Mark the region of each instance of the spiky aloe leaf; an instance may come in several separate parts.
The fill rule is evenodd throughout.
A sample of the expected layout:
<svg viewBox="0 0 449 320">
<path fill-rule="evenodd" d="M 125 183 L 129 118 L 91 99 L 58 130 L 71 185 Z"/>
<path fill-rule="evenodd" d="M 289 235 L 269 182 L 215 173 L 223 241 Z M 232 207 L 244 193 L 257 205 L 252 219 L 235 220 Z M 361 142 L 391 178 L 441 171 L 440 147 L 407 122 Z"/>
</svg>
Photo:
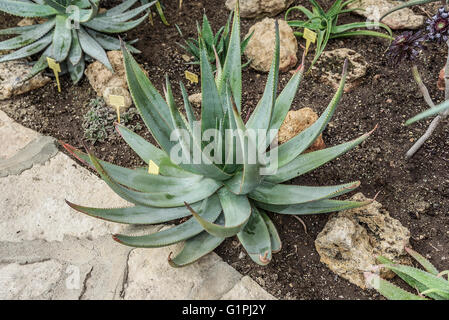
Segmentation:
<svg viewBox="0 0 449 320">
<path fill-rule="evenodd" d="M 243 170 L 234 175 L 235 176 L 225 182 L 226 186 L 235 194 L 247 194 L 254 190 L 259 185 L 262 180 L 260 169 L 261 166 L 257 157 L 257 145 L 255 139 L 249 134 L 248 134 L 245 126 L 235 105 L 233 105 L 233 109 L 228 111 L 234 115 L 233 120 L 237 127 L 237 133 L 240 147 L 240 151 L 243 158 Z"/>
<path fill-rule="evenodd" d="M 90 7 L 91 5 L 90 0 L 74 0 L 73 2 L 72 0 L 72 5 L 74 5 L 82 9 L 86 9 Z M 43 0 L 38 0 L 41 1 Z"/>
<path fill-rule="evenodd" d="M 138 225 L 143 224 L 156 224 L 163 223 L 190 216 L 190 211 L 184 207 L 162 208 L 143 206 L 137 206 L 122 208 L 94 208 L 77 205 L 66 200 L 66 202 L 69 206 L 78 211 L 93 217 L 113 222 Z M 202 202 L 197 202 L 191 206 L 201 214 L 203 213 L 203 209 L 201 208 Z"/>
<path fill-rule="evenodd" d="M 39 40 L 20 49 L 11 53 L 4 55 L 0 56 L 0 62 L 2 62 L 14 60 L 23 58 L 28 57 L 34 54 L 38 53 L 48 47 L 49 45 L 52 41 L 52 33 L 50 33 L 45 36 Z"/>
<path fill-rule="evenodd" d="M 173 258 L 169 257 L 168 261 L 171 266 L 176 267 L 182 267 L 190 264 L 196 261 L 211 252 L 221 244 L 226 238 L 221 238 L 210 235 L 209 233 L 204 231 L 194 237 L 187 239 L 181 251 Z M 224 218 L 223 214 L 219 216 L 216 222 L 219 226 L 220 225 L 224 224 Z"/>
<path fill-rule="evenodd" d="M 22 34 L 29 31 L 33 30 L 35 27 L 35 25 L 30 25 L 32 26 L 26 26 L 14 27 L 0 30 L 0 35 L 9 35 Z"/>
<path fill-rule="evenodd" d="M 56 19 L 55 29 L 53 35 L 52 47 L 53 49 L 52 54 L 52 58 L 59 62 L 64 61 L 67 57 L 69 53 L 72 41 L 72 34 L 71 30 L 67 26 L 68 18 L 62 15 L 57 15 L 55 19 Z"/>
<path fill-rule="evenodd" d="M 51 52 L 52 52 L 52 47 L 51 45 L 46 48 L 43 53 L 38 60 L 33 66 L 33 67 L 29 73 L 24 79 L 23 81 L 26 81 L 30 79 L 48 67 L 47 57 L 49 57 Z"/>
<path fill-rule="evenodd" d="M 192 203 L 202 200 L 212 195 L 220 188 L 221 184 L 210 179 L 201 184 L 203 191 L 199 190 L 191 190 L 193 189 L 177 192 L 166 192 L 150 193 L 135 191 L 122 186 L 115 181 L 92 154 L 89 154 L 90 158 L 96 169 L 102 178 L 115 193 L 124 199 L 132 203 L 145 206 L 166 207 L 175 207 L 184 205 L 184 201 L 188 201 Z"/>
<path fill-rule="evenodd" d="M 237 151 L 239 147 L 241 151 L 240 139 L 238 135 L 235 138 L 236 140 L 234 144 L 234 137 L 235 133 L 238 134 L 236 121 L 235 114 L 233 110 L 233 103 L 231 97 L 232 95 L 229 83 L 225 87 L 225 92 L 222 96 L 222 103 L 225 108 L 225 115 L 223 121 L 223 129 L 225 130 L 224 139 L 224 147 L 223 147 L 225 151 L 223 156 L 224 162 L 223 170 L 229 173 L 236 174 L 242 166 L 242 160 L 237 162 Z"/>
<path fill-rule="evenodd" d="M 0 50 L 8 50 L 17 49 L 30 44 L 43 37 L 54 27 L 55 23 L 55 19 L 52 19 L 40 25 L 33 26 L 33 28 L 23 33 L 19 36 L 0 42 Z"/>
<path fill-rule="evenodd" d="M 71 59 L 67 60 L 67 67 L 73 84 L 77 84 L 80 81 L 84 74 L 85 66 L 85 62 L 83 58 L 83 56 L 76 64 L 72 64 Z M 70 59 L 70 55 L 69 53 L 69 57 Z"/>
<path fill-rule="evenodd" d="M 202 189 L 199 185 L 205 184 L 210 186 L 209 182 L 204 177 L 197 175 L 186 178 L 178 178 L 148 174 L 147 170 L 135 170 L 115 165 L 104 161 L 98 160 L 98 161 L 110 177 L 122 185 L 138 191 L 150 193 L 169 192 L 176 193 L 185 190 L 191 189 L 197 192 L 197 188 Z M 63 145 L 68 151 L 81 161 L 89 165 L 94 168 L 94 165 L 89 156 L 79 150 L 68 145 Z"/>
<path fill-rule="evenodd" d="M 296 6 L 289 8 L 286 12 L 285 16 L 285 20 L 288 21 L 288 19 L 287 18 L 291 11 L 297 10 L 306 15 L 309 20 L 313 19 L 314 18 L 314 14 L 308 9 L 303 6 L 299 5 L 301 6 Z M 293 21 L 289 22 L 289 24 L 295 22 Z"/>
<path fill-rule="evenodd" d="M 61 1 L 51 0 L 43 0 L 44 3 L 49 6 L 53 8 L 58 11 L 58 12 L 63 14 L 66 13 L 66 7 Z"/>
<path fill-rule="evenodd" d="M 436 290 L 439 295 L 446 299 L 449 299 L 449 283 L 444 279 L 436 276 L 432 274 L 416 268 L 408 266 L 402 265 L 389 264 L 384 266 L 390 269 L 395 272 L 399 272 L 404 274 L 410 277 L 419 282 L 423 285 L 430 289 Z"/>
<path fill-rule="evenodd" d="M 85 23 L 92 20 L 93 19 L 97 16 L 99 10 L 99 6 L 97 2 L 98 1 L 88 0 L 88 1 L 90 5 L 90 9 L 87 10 L 83 9 L 79 10 L 79 17 L 75 17 L 78 18 L 80 23 Z M 71 11 L 70 10 L 66 10 L 69 11 L 66 13 L 71 13 Z"/>
<path fill-rule="evenodd" d="M 347 75 L 348 63 L 346 59 L 343 68 L 342 76 L 339 87 L 333 98 L 324 112 L 318 120 L 311 125 L 311 126 L 277 148 L 274 152 L 278 152 L 278 162 L 280 167 L 281 167 L 289 163 L 302 153 L 314 142 L 327 126 L 334 113 L 343 93 Z"/>
<path fill-rule="evenodd" d="M 167 104 L 134 59 L 129 53 L 127 49 L 122 46 L 122 52 L 124 57 L 124 61 L 128 85 L 132 97 L 135 104 L 141 115 L 144 122 L 157 142 L 165 151 L 169 153 L 171 149 L 175 146 L 175 142 L 171 141 L 170 138 L 171 134 L 175 129 L 172 123 L 169 108 Z"/>
<path fill-rule="evenodd" d="M 302 175 L 319 167 L 344 154 L 348 151 L 354 148 L 363 142 L 371 135 L 373 131 L 371 131 L 352 141 L 329 148 L 299 155 L 294 160 L 279 168 L 275 174 L 266 177 L 265 181 L 275 183 L 281 183 Z"/>
<path fill-rule="evenodd" d="M 221 76 L 217 81 L 217 85 L 220 95 L 223 95 L 229 82 L 231 89 L 238 111 L 241 112 L 242 84 L 241 61 L 241 51 L 240 28 L 240 14 L 239 1 L 236 1 L 236 5 L 234 13 L 234 18 L 228 51 Z"/>
<path fill-rule="evenodd" d="M 198 121 L 197 120 L 193 111 L 192 107 L 190 103 L 188 94 L 186 89 L 184 85 L 181 80 L 180 85 L 180 87 L 183 99 L 184 107 L 186 112 L 187 118 L 190 128 L 190 130 L 193 130 L 193 125 L 194 121 Z"/>
<path fill-rule="evenodd" d="M 335 186 L 317 187 L 290 185 L 274 184 L 266 182 L 263 182 L 259 187 L 249 194 L 249 198 L 260 202 L 277 205 L 286 205 L 297 204 L 332 198 L 352 191 L 360 185 L 360 182 L 354 182 Z"/>
<path fill-rule="evenodd" d="M 422 267 L 424 267 L 426 271 L 436 276 L 440 273 L 439 272 L 432 263 L 417 252 L 409 248 L 405 248 L 405 249 L 409 255 L 410 254 L 414 259 L 420 263 Z"/>
<path fill-rule="evenodd" d="M 319 200 L 300 204 L 288 205 L 276 205 L 260 202 L 255 202 L 255 205 L 259 208 L 261 208 L 274 213 L 292 215 L 303 215 L 316 214 L 336 212 L 350 209 L 362 207 L 370 204 L 372 201 L 359 202 L 355 201 L 326 200 L 325 200 Z"/>
<path fill-rule="evenodd" d="M 358 30 L 356 31 L 351 31 L 339 33 L 331 36 L 330 39 L 344 38 L 348 37 L 359 36 L 371 36 L 381 38 L 383 38 L 391 41 L 395 39 L 390 35 L 389 35 L 379 32 L 368 30 Z M 378 26 L 377 22 L 372 24 L 367 23 L 366 22 L 365 27 L 370 27 L 374 28 Z"/>
<path fill-rule="evenodd" d="M 253 261 L 260 265 L 267 265 L 271 261 L 272 257 L 271 239 L 270 234 L 264 220 L 255 206 L 251 213 L 250 218 L 241 232 L 237 235 L 242 245 L 245 249 L 247 253 Z"/>
<path fill-rule="evenodd" d="M 150 143 L 140 136 L 125 127 L 121 125 L 116 125 L 117 130 L 121 135 L 127 143 L 137 154 L 145 163 L 149 163 L 150 160 L 159 166 L 161 175 L 169 176 L 174 177 L 183 178 L 199 176 L 181 169 L 180 167 L 172 163 L 167 154 L 162 150 L 156 147 Z"/>
<path fill-rule="evenodd" d="M 377 290 L 384 296 L 390 300 L 426 300 L 425 298 L 411 293 L 400 288 L 381 278 L 377 275 L 372 273 L 365 273 L 366 280 L 371 286 Z"/>
<path fill-rule="evenodd" d="M 220 181 L 228 179 L 230 176 L 215 165 L 212 159 L 201 150 L 201 142 L 196 139 L 198 138 L 188 130 L 188 123 L 179 112 L 175 105 L 170 83 L 167 77 L 166 92 L 166 98 L 170 113 L 172 123 L 175 129 L 181 132 L 178 136 L 178 141 L 181 146 L 183 155 L 187 160 L 178 165 L 188 171 L 206 176 Z M 196 163 L 195 154 L 199 154 L 201 156 L 200 163 Z M 186 133 L 187 137 L 183 134 Z M 183 129 L 185 133 L 182 133 Z"/>
<path fill-rule="evenodd" d="M 251 214 L 251 206 L 246 196 L 236 195 L 225 188 L 218 190 L 218 194 L 225 218 L 225 225 L 221 226 L 210 222 L 204 219 L 197 213 L 186 203 L 187 209 L 188 207 L 192 214 L 207 232 L 216 237 L 230 237 L 235 235 L 240 232 L 247 222 Z"/>
<path fill-rule="evenodd" d="M 386 25 L 381 23 L 373 22 L 372 23 L 368 22 L 357 22 L 351 23 L 332 27 L 332 33 L 331 38 L 335 38 L 347 36 L 347 34 L 350 30 L 362 28 L 381 27 L 388 31 L 389 35 L 384 34 L 379 32 L 376 32 L 368 30 L 359 30 L 351 32 L 354 35 L 373 35 L 391 40 L 393 39 L 393 34 L 390 28 Z"/>
<path fill-rule="evenodd" d="M 264 93 L 256 108 L 247 122 L 246 127 L 253 130 L 268 130 L 271 120 L 274 107 L 275 107 L 279 76 L 280 46 L 279 25 L 276 19 L 275 26 L 275 50 L 273 55 L 273 59 Z M 262 151 L 265 151 L 269 143 L 265 142 L 262 145 L 260 141 L 258 144 Z"/>
<path fill-rule="evenodd" d="M 277 132 L 284 121 L 288 112 L 290 109 L 294 98 L 297 92 L 300 83 L 303 78 L 304 72 L 304 64 L 301 65 L 289 81 L 286 86 L 279 95 L 276 100 L 275 106 L 273 112 L 269 128 Z"/>
<path fill-rule="evenodd" d="M 271 220 L 266 213 L 259 209 L 258 211 L 264 220 L 270 235 L 272 253 L 277 253 L 281 251 L 282 247 L 282 243 L 280 237 L 276 228 L 274 224 Z"/>
<path fill-rule="evenodd" d="M 99 18 L 93 19 L 82 24 L 87 27 L 100 32 L 111 33 L 121 33 L 133 29 L 142 23 L 149 16 L 147 12 L 145 15 L 138 19 L 132 21 L 122 22 L 116 22 L 110 18 L 108 19 L 104 18 Z"/>
<path fill-rule="evenodd" d="M 23 2 L 21 1 L 6 0 L 2 0 L 0 3 L 0 10 L 5 12 L 16 16 L 27 17 L 46 17 L 55 15 L 59 12 L 57 10 L 47 5 L 43 5 Z"/>
<path fill-rule="evenodd" d="M 81 47 L 86 54 L 97 60 L 101 62 L 104 66 L 113 71 L 113 69 L 105 52 L 103 48 L 86 32 L 81 25 L 78 31 L 78 36 Z"/>
<path fill-rule="evenodd" d="M 160 174 L 166 176 L 182 178 L 197 176 L 197 175 L 182 169 L 178 166 L 174 164 L 169 160 L 171 159 L 163 159 L 160 164 L 159 169 L 160 167 Z"/>
<path fill-rule="evenodd" d="M 429 287 L 422 283 L 416 280 L 405 273 L 395 271 L 396 274 L 410 286 L 410 287 L 415 289 L 422 293 L 430 289 L 429 288 Z M 396 264 L 392 261 L 382 256 L 380 256 L 376 258 L 381 264 L 386 265 L 393 265 Z M 445 300 L 445 298 L 435 293 L 430 292 L 426 295 L 429 297 L 436 300 Z"/>
<path fill-rule="evenodd" d="M 111 16 L 115 16 L 121 14 L 133 6 L 137 1 L 138 0 L 127 0 L 115 7 L 106 11 L 105 16 L 109 17 Z"/>
<path fill-rule="evenodd" d="M 449 100 L 447 100 L 442 103 L 438 105 L 433 108 L 427 110 L 406 121 L 405 125 L 409 125 L 421 120 L 425 118 L 433 116 L 443 112 L 449 109 Z"/>
<path fill-rule="evenodd" d="M 317 10 L 320 16 L 326 16 L 326 13 L 320 5 L 314 0 L 308 0 L 312 3 L 314 10 Z"/>
<path fill-rule="evenodd" d="M 138 155 L 146 164 L 151 160 L 160 166 L 162 160 L 169 159 L 168 155 L 162 150 L 158 148 L 140 136 L 124 126 L 117 124 L 116 127 L 117 130 L 126 142 Z"/>
<path fill-rule="evenodd" d="M 201 84 L 202 96 L 201 119 L 201 128 L 203 133 L 209 129 L 215 129 L 216 125 L 216 120 L 223 118 L 224 112 L 218 92 L 215 81 L 205 48 L 203 43 L 201 47 L 201 54 L 200 52 L 201 60 L 200 59 L 201 67 Z"/>
<path fill-rule="evenodd" d="M 113 235 L 115 240 L 122 244 L 134 247 L 154 248 L 166 246 L 180 242 L 188 239 L 201 233 L 203 229 L 200 224 L 193 218 L 186 222 L 166 230 L 151 234 L 142 236 Z M 207 220 L 212 222 L 217 219 L 221 212 L 221 208 L 217 196 L 212 196 L 211 198 L 204 200 L 202 207 L 203 207 L 202 217 Z"/>
<path fill-rule="evenodd" d="M 205 44 L 209 44 L 214 43 L 214 35 L 210 24 L 206 15 L 204 13 L 203 15 L 203 22 L 201 32 L 201 36 L 204 40 Z"/>
<path fill-rule="evenodd" d="M 83 56 L 83 52 L 81 46 L 79 42 L 78 33 L 73 28 L 72 33 L 72 42 L 70 47 L 69 58 L 69 62 L 74 66 L 78 64 L 82 59 Z"/>
<path fill-rule="evenodd" d="M 119 39 L 115 38 L 99 32 L 90 29 L 86 29 L 89 34 L 93 38 L 106 50 L 120 50 L 121 48 L 121 44 Z M 139 50 L 128 44 L 126 44 L 126 48 L 130 51 L 128 52 L 137 53 L 141 53 L 140 50 Z"/>
<path fill-rule="evenodd" d="M 105 17 L 99 17 L 95 19 L 95 24 L 108 23 L 114 22 L 115 24 L 120 23 L 126 22 L 131 19 L 135 17 L 146 10 L 156 2 L 151 2 L 151 3 L 144 5 L 140 6 L 136 8 L 120 14 L 114 15 L 113 16 L 109 15 Z"/>
</svg>

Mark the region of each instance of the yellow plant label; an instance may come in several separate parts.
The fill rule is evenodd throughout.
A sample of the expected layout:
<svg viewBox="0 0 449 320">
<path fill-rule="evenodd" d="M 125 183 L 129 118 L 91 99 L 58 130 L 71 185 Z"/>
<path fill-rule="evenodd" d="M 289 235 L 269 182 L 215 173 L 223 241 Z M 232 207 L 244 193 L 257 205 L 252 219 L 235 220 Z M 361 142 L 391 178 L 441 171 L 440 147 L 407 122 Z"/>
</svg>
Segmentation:
<svg viewBox="0 0 449 320">
<path fill-rule="evenodd" d="M 61 88 L 59 78 L 59 74 L 61 71 L 60 64 L 55 61 L 55 60 L 49 57 L 47 57 L 47 61 L 49 68 L 53 70 L 56 80 L 58 88 L 58 92 L 61 92 Z"/>
<path fill-rule="evenodd" d="M 304 28 L 303 38 L 306 39 L 306 48 L 305 55 L 307 55 L 309 48 L 311 43 L 315 43 L 317 38 L 317 33 L 314 32 L 307 28 Z"/>
<path fill-rule="evenodd" d="M 149 174 L 158 175 L 159 173 L 159 168 L 156 163 L 154 163 L 151 159 L 149 162 L 148 172 Z"/>
<path fill-rule="evenodd" d="M 123 96 L 115 95 L 110 95 L 109 97 L 109 101 L 111 105 L 112 105 L 116 108 L 118 123 L 120 123 L 120 107 L 124 107 L 125 105 L 125 99 Z"/>
<path fill-rule="evenodd" d="M 185 71 L 185 75 L 186 79 L 190 81 L 192 83 L 198 83 L 199 81 L 198 76 L 195 74 L 191 72 L 187 71 Z"/>
</svg>

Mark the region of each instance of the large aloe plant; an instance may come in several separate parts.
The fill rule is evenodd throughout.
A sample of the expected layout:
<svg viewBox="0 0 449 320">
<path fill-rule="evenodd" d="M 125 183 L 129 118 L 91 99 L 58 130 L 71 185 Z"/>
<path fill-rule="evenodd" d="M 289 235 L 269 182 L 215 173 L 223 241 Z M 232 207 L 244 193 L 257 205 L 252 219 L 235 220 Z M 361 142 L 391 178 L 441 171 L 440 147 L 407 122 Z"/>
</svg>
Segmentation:
<svg viewBox="0 0 449 320">
<path fill-rule="evenodd" d="M 263 175 L 261 170 L 269 165 L 259 159 L 253 163 L 245 156 L 242 165 L 232 161 L 219 161 L 215 159 L 232 159 L 238 149 L 245 155 L 249 154 L 255 144 L 251 137 L 244 134 L 252 130 L 270 129 L 277 132 L 291 106 L 304 72 L 304 65 L 300 68 L 277 97 L 279 69 L 279 30 L 276 23 L 276 47 L 272 65 L 263 97 L 247 123 L 243 123 L 240 112 L 242 103 L 241 52 L 239 11 L 237 3 L 226 61 L 222 67 L 218 62 L 216 78 L 208 61 L 206 49 L 201 45 L 201 75 L 202 103 L 200 128 L 195 127 L 195 116 L 190 105 L 186 89 L 180 84 L 187 118 L 180 112 L 175 104 L 170 83 L 167 79 L 164 100 L 127 50 L 123 48 L 127 79 L 134 102 L 151 133 L 162 149 L 158 148 L 123 126 L 117 125 L 117 129 L 128 144 L 147 163 L 152 161 L 160 167 L 159 175 L 149 174 L 146 168 L 129 169 L 99 160 L 91 153 L 86 154 L 68 145 L 64 147 L 77 157 L 95 167 L 102 178 L 120 197 L 135 205 L 131 207 L 110 209 L 91 208 L 67 202 L 72 208 L 92 216 L 110 221 L 128 224 L 157 224 L 194 215 L 191 219 L 166 230 L 142 236 L 114 235 L 115 240 L 128 246 L 150 248 L 166 246 L 185 241 L 182 251 L 168 260 L 172 266 L 183 266 L 193 262 L 215 249 L 226 238 L 236 235 L 252 259 L 258 264 L 267 265 L 272 258 L 272 253 L 281 250 L 281 241 L 274 225 L 265 211 L 291 215 L 315 214 L 331 212 L 362 206 L 368 203 L 334 200 L 329 199 L 353 191 L 361 183 L 355 182 L 340 185 L 317 187 L 292 185 L 282 183 L 308 172 L 341 155 L 365 140 L 368 134 L 334 147 L 310 153 L 302 154 L 316 139 L 328 124 L 343 93 L 346 75 L 346 65 L 339 89 L 323 114 L 312 126 L 285 143 L 266 152 L 272 136 L 257 144 L 257 150 L 268 155 L 278 154 L 278 171 L 270 175 Z M 214 139 L 221 148 L 222 152 L 215 151 L 213 158 L 205 153 L 205 148 L 198 136 L 216 127 Z M 184 157 L 189 160 L 176 165 L 170 155 L 178 145 L 182 146 Z M 229 140 L 223 138 L 223 129 L 237 129 L 237 145 L 227 144 Z M 173 142 L 170 135 L 178 129 L 188 133 L 188 137 L 181 135 Z M 197 151 L 202 151 L 203 161 L 197 162 L 191 160 Z"/>
<path fill-rule="evenodd" d="M 99 0 L 0 0 L 0 10 L 13 15 L 24 17 L 36 17 L 48 19 L 44 23 L 30 26 L 16 27 L 0 30 L 0 35 L 16 34 L 16 37 L 0 42 L 0 50 L 16 50 L 10 53 L 0 56 L 0 62 L 8 61 L 28 57 L 43 52 L 40 58 L 33 67 L 28 77 L 32 77 L 48 67 L 47 57 L 52 58 L 61 65 L 63 72 L 69 71 L 73 83 L 77 83 L 82 77 L 85 69 L 85 59 L 89 57 L 96 59 L 112 70 L 111 65 L 106 54 L 105 50 L 120 50 L 120 41 L 116 38 L 105 34 L 114 34 L 127 31 L 134 28 L 144 21 L 148 13 L 138 19 L 129 21 L 150 7 L 154 2 L 128 10 L 138 0 L 128 0 L 104 13 L 98 14 Z M 138 54 L 138 50 L 129 45 L 127 49 Z"/>
<path fill-rule="evenodd" d="M 369 285 L 379 291 L 382 295 L 391 300 L 427 300 L 427 298 L 438 300 L 449 300 L 449 280 L 443 278 L 444 275 L 449 276 L 449 270 L 440 272 L 433 266 L 431 262 L 418 253 L 406 247 L 406 251 L 426 270 L 423 270 L 409 266 L 397 264 L 382 256 L 378 256 L 378 261 L 382 264 L 381 266 L 391 270 L 396 274 L 410 286 L 418 292 L 417 294 L 404 290 L 381 278 L 376 274 L 369 272 L 365 273 L 366 280 Z"/>
</svg>

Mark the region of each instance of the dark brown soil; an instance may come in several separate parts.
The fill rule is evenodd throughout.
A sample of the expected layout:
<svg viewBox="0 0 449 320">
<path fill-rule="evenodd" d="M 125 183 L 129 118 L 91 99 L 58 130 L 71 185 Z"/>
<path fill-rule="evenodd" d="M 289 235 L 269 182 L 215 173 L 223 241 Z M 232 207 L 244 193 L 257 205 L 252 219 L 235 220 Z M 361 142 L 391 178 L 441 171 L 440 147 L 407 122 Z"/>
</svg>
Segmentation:
<svg viewBox="0 0 449 320">
<path fill-rule="evenodd" d="M 432 137 L 410 161 L 404 160 L 404 154 L 425 131 L 430 121 L 422 121 L 409 127 L 404 127 L 404 121 L 427 108 L 412 78 L 409 64 L 390 67 L 383 55 L 388 44 L 386 40 L 365 37 L 331 41 L 326 49 L 350 48 L 362 54 L 369 63 L 369 70 L 362 84 L 350 94 L 345 94 L 331 123 L 324 133 L 324 140 L 329 147 L 354 138 L 370 130 L 379 124 L 379 129 L 360 147 L 315 171 L 292 182 L 296 184 L 327 185 L 359 180 L 363 183 L 359 190 L 370 198 L 380 191 L 378 199 L 390 213 L 411 231 L 413 248 L 428 257 L 441 270 L 448 269 L 449 249 L 449 128 L 447 120 L 442 122 Z M 377 299 L 381 297 L 373 291 L 364 291 L 337 276 L 321 263 L 314 246 L 314 240 L 328 219 L 328 215 L 303 217 L 308 233 L 294 217 L 272 215 L 283 241 L 283 249 L 267 267 L 258 267 L 247 256 L 241 257 L 243 249 L 235 239 L 229 239 L 215 251 L 244 275 L 249 275 L 276 297 L 284 299 Z M 195 24 L 205 10 L 215 30 L 225 23 L 228 15 L 222 0 L 196 1 L 184 1 L 184 9 L 178 14 L 176 1 L 165 1 L 165 13 L 172 26 L 166 28 L 157 16 L 153 27 L 148 22 L 123 36 L 127 39 L 139 38 L 137 46 L 143 53 L 135 56 L 149 73 L 151 79 L 159 90 L 163 87 L 165 73 L 169 75 L 173 83 L 184 80 L 185 69 L 198 73 L 197 67 L 186 66 L 181 56 L 185 53 L 175 44 L 181 40 L 173 24 L 178 24 L 186 36 L 196 36 Z M 1 108 L 20 123 L 44 134 L 53 136 L 77 147 L 82 147 L 82 122 L 89 100 L 95 96 L 86 79 L 74 87 L 66 77 L 62 78 L 63 93 L 58 93 L 54 86 L 50 85 L 15 99 Z M 305 78 L 292 108 L 313 107 L 318 113 L 323 112 L 335 91 L 321 82 L 317 73 Z M 417 64 L 432 96 L 438 103 L 444 96 L 435 86 L 439 71 L 444 65 L 447 52 L 444 46 L 430 45 Z M 129 167 L 143 164 L 124 142 L 117 138 L 107 143 L 97 143 L 93 148 L 100 158 Z M 251 112 L 255 107 L 263 91 L 266 75 L 247 69 L 243 73 L 244 113 Z M 18 20 L 0 13 L 0 28 L 14 25 Z M 361 17 L 345 15 L 339 23 L 358 21 Z M 243 20 L 242 29 L 245 35 L 254 20 Z M 418 213 L 417 202 L 426 202 L 428 208 L 423 212 Z M 282 89 L 291 75 L 287 73 L 280 76 Z M 199 93 L 199 85 L 187 85 L 190 93 Z M 141 130 L 140 134 L 151 140 L 147 130 Z M 308 0 L 294 2 L 308 6 Z M 108 1 L 108 7 L 120 1 Z M 330 0 L 319 2 L 329 6 Z"/>
</svg>

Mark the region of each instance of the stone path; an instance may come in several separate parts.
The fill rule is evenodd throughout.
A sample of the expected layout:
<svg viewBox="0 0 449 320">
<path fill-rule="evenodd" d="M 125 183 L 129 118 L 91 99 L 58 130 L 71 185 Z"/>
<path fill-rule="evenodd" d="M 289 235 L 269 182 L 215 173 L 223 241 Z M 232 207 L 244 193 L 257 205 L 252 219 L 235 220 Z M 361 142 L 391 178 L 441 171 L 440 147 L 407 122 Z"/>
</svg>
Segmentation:
<svg viewBox="0 0 449 320">
<path fill-rule="evenodd" d="M 103 181 L 58 150 L 52 138 L 43 136 L 14 122 L 0 109 L 0 299 L 275 299 L 248 276 L 243 276 L 214 253 L 210 254 L 194 264 L 184 268 L 176 269 L 168 266 L 167 259 L 169 252 L 179 250 L 179 245 L 157 249 L 135 249 L 121 245 L 112 240 L 110 234 L 118 232 L 141 233 L 155 232 L 167 227 L 162 225 L 141 227 L 120 225 L 95 219 L 76 212 L 65 204 L 64 199 L 70 200 L 82 205 L 105 207 L 127 206 L 126 202 L 113 193 Z"/>
</svg>

